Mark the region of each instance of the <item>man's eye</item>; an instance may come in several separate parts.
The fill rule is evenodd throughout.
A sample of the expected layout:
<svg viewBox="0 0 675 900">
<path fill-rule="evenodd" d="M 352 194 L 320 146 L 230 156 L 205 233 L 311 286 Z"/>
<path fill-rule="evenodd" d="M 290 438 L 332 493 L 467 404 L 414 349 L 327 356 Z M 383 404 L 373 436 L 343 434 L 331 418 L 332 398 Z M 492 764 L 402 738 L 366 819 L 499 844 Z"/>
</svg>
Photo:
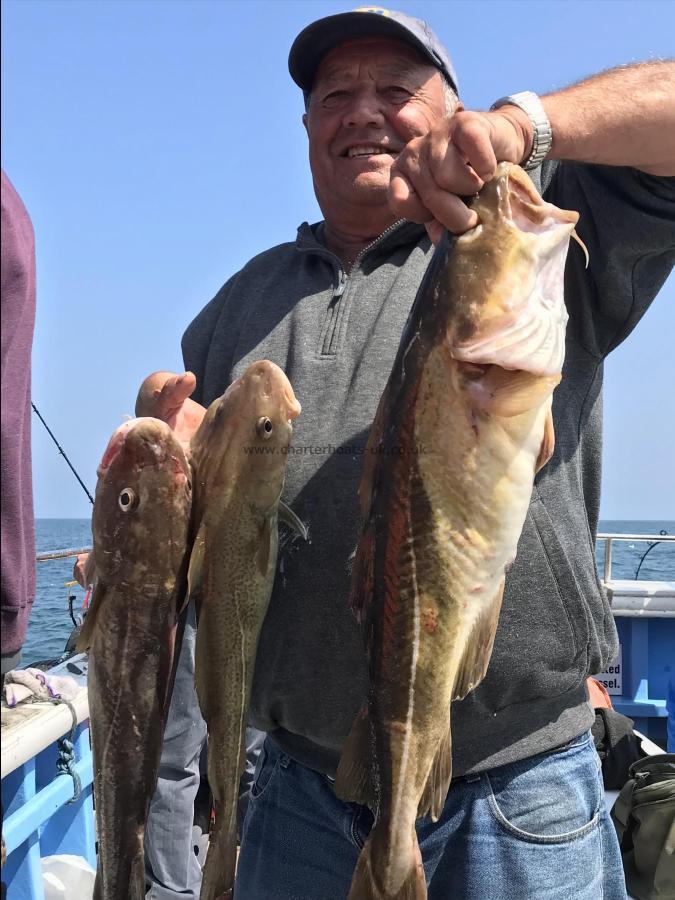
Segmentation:
<svg viewBox="0 0 675 900">
<path fill-rule="evenodd" d="M 407 89 L 397 85 L 391 85 L 386 87 L 384 91 L 388 98 L 396 102 L 403 102 L 410 98 L 411 94 Z"/>
<path fill-rule="evenodd" d="M 329 93 L 330 94 L 325 95 L 322 101 L 323 106 L 327 108 L 335 107 L 345 100 L 348 96 L 348 92 L 345 90 L 337 90 Z"/>
</svg>

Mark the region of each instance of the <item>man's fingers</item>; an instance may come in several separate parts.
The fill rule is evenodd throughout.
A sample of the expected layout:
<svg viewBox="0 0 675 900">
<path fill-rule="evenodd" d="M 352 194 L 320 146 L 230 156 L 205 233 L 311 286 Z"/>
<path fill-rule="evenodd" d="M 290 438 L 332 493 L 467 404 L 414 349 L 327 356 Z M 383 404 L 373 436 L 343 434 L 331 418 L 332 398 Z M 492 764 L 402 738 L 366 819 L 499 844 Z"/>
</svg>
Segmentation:
<svg viewBox="0 0 675 900">
<path fill-rule="evenodd" d="M 428 155 L 429 163 L 429 170 L 435 184 L 444 190 L 459 196 L 470 196 L 480 191 L 484 182 L 469 157 L 464 155 L 455 144 L 449 141 L 442 135 L 429 135 Z"/>
<path fill-rule="evenodd" d="M 433 219 L 433 215 L 424 205 L 408 178 L 399 172 L 392 170 L 389 191 L 389 203 L 395 214 L 402 218 L 417 222 L 425 222 Z"/>
<path fill-rule="evenodd" d="M 466 161 L 481 182 L 480 186 L 471 192 L 478 191 L 484 182 L 491 180 L 496 171 L 497 161 L 492 142 L 490 130 L 484 118 L 478 117 L 474 114 L 458 113 L 452 122 L 451 141 L 450 145 L 459 158 Z"/>
<path fill-rule="evenodd" d="M 155 391 L 155 416 L 166 422 L 173 428 L 176 423 L 176 418 L 185 402 L 195 390 L 196 384 L 196 379 L 193 373 L 187 372 L 181 375 L 174 375 L 167 379 L 161 388 Z"/>
<path fill-rule="evenodd" d="M 174 375 L 165 382 L 158 394 L 158 401 L 161 406 L 171 408 L 180 406 L 194 391 L 196 386 L 196 379 L 193 373 L 189 372 L 179 375 Z"/>
<path fill-rule="evenodd" d="M 419 222 L 426 223 L 435 220 L 453 233 L 461 233 L 476 225 L 477 216 L 465 206 L 459 196 L 476 194 L 483 183 L 454 147 L 441 136 L 433 140 L 429 138 L 412 140 L 397 159 L 392 169 L 390 185 L 390 205 L 397 215 Z"/>
<path fill-rule="evenodd" d="M 445 230 L 444 226 L 435 219 L 425 223 L 425 227 L 428 235 L 434 246 L 438 246 Z"/>
<path fill-rule="evenodd" d="M 476 213 L 472 210 L 458 197 L 445 191 L 439 189 L 434 192 L 433 196 L 424 198 L 427 206 L 433 214 L 433 218 L 453 234 L 461 234 L 477 225 L 478 219 Z"/>
</svg>

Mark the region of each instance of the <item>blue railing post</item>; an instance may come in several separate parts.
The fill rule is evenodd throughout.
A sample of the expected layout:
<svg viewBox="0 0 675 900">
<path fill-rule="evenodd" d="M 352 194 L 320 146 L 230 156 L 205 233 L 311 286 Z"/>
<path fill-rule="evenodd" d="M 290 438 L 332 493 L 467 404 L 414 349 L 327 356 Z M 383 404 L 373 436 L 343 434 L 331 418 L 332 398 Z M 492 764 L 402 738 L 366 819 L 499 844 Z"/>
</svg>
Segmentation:
<svg viewBox="0 0 675 900">
<path fill-rule="evenodd" d="M 8 886 L 8 900 L 44 900 L 44 893 L 41 866 L 39 836 L 36 830 L 13 852 L 8 853 L 7 861 L 2 870 L 2 881 Z M 4 822 L 16 811 L 20 809 L 36 795 L 36 767 L 34 757 L 5 777 L 2 783 L 2 801 L 4 809 Z"/>
</svg>

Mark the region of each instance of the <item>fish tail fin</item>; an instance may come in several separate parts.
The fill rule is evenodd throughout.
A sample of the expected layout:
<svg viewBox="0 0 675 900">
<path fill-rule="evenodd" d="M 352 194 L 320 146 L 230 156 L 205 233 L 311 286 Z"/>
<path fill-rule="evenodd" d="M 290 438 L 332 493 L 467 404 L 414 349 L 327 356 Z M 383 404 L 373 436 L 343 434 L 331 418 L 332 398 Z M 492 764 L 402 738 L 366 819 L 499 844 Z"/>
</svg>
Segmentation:
<svg viewBox="0 0 675 900">
<path fill-rule="evenodd" d="M 420 850 L 415 831 L 413 829 L 409 852 L 405 856 L 397 855 L 395 870 L 380 871 L 381 863 L 385 858 L 381 853 L 374 854 L 373 849 L 376 845 L 378 836 L 376 825 L 361 851 L 353 877 L 348 900 L 427 900 L 427 888 Z"/>
<path fill-rule="evenodd" d="M 216 801 L 215 806 L 216 815 L 215 826 L 211 833 L 209 846 L 204 866 L 200 896 L 200 900 L 218 900 L 231 897 L 233 892 L 237 855 L 237 838 L 236 829 L 228 829 L 226 825 L 223 806 Z"/>
</svg>

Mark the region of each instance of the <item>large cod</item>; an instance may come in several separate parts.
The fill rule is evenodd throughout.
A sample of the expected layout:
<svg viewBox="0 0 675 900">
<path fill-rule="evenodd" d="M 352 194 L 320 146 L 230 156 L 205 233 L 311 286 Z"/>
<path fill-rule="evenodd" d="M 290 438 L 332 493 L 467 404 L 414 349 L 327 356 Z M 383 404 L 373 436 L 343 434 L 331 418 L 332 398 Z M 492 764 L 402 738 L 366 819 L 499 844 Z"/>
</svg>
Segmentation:
<svg viewBox="0 0 675 900">
<path fill-rule="evenodd" d="M 196 688 L 200 707 L 208 729 L 208 778 L 215 804 L 215 822 L 206 859 L 200 897 L 205 900 L 231 896 L 235 877 L 239 780 L 245 765 L 244 739 L 258 640 L 275 579 L 278 543 L 278 518 L 283 518 L 306 538 L 306 529 L 280 501 L 292 430 L 291 422 L 299 415 L 301 408 L 283 371 L 269 360 L 255 362 L 212 403 L 191 443 L 195 482 L 195 541 L 189 569 L 189 594 L 196 604 L 198 621 L 196 645 Z"/>
<path fill-rule="evenodd" d="M 523 169 L 503 162 L 472 204 L 480 224 L 454 240 L 444 235 L 420 287 L 369 437 L 360 491 L 363 525 L 354 567 L 351 602 L 364 631 L 371 681 L 369 704 L 357 718 L 342 755 L 334 789 L 344 799 L 367 804 L 376 811 L 376 822 L 359 858 L 349 895 L 350 900 L 420 898 L 428 896 L 414 822 L 420 816 L 440 817 L 452 773 L 450 706 L 480 684 L 488 667 L 501 605 L 506 569 L 515 556 L 536 473 L 553 454 L 552 394 L 562 375 L 567 315 L 563 298 L 563 274 L 569 239 L 579 215 L 544 202 Z"/>
<path fill-rule="evenodd" d="M 145 897 L 144 838 L 149 806 L 155 789 L 174 670 L 178 622 L 186 601 L 192 485 L 190 468 L 185 453 L 166 423 L 144 416 L 124 423 L 113 433 L 99 467 L 92 522 L 93 554 L 88 564 L 95 572 L 96 584 L 91 605 L 78 640 L 78 650 L 90 649 L 88 691 L 93 752 L 98 855 L 94 900 L 141 900 Z"/>
</svg>

